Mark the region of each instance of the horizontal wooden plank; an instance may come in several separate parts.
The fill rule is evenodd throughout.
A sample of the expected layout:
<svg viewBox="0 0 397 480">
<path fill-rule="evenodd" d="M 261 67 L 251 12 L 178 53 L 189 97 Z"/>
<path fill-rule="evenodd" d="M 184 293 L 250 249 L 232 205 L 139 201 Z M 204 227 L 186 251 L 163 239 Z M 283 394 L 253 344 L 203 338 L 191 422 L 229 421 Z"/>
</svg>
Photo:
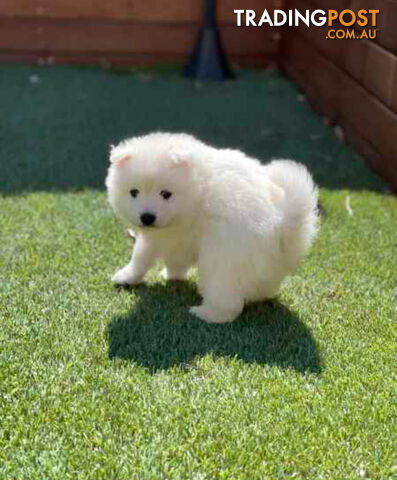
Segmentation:
<svg viewBox="0 0 397 480">
<path fill-rule="evenodd" d="M 397 111 L 396 106 L 393 100 L 393 90 L 394 86 L 397 82 L 397 56 L 388 51 L 384 48 L 369 40 L 326 40 L 326 33 L 323 28 L 315 29 L 309 29 L 301 27 L 297 27 L 297 32 L 313 44 L 319 51 L 354 78 L 389 107 Z"/>
<path fill-rule="evenodd" d="M 0 19 L 0 50 L 7 51 L 40 50 L 54 53 L 58 51 L 77 52 L 123 52 L 149 54 L 156 53 L 161 54 L 185 54 L 191 51 L 198 33 L 198 28 L 192 25 L 182 24 L 154 24 L 87 21 L 73 21 L 22 19 Z M 230 25 L 223 25 L 220 30 L 227 53 L 239 55 L 248 55 L 275 54 L 278 47 L 278 40 L 274 30 L 257 28 L 251 29 L 245 29 Z"/>
<path fill-rule="evenodd" d="M 394 160 L 387 158 L 376 150 L 348 121 L 344 121 L 343 126 L 343 131 L 347 142 L 354 150 L 360 154 L 369 167 L 381 176 L 392 188 L 397 193 L 397 167 Z M 316 90 L 311 83 L 309 79 L 305 78 L 301 73 L 294 69 L 291 63 L 285 63 L 285 69 L 287 72 L 305 92 L 310 104 L 314 110 L 323 115 L 325 115 L 332 121 L 333 117 L 335 122 L 336 113 L 335 108 L 327 103 Z"/>
<path fill-rule="evenodd" d="M 188 0 L 169 2 L 158 0 L 145 1 L 141 0 L 114 0 L 110 1 L 80 0 L 2 0 L 0 4 L 0 17 L 23 17 L 63 19 L 95 19 L 146 22 L 199 22 L 203 13 L 203 0 Z M 251 9 L 260 12 L 265 8 L 271 9 L 279 0 L 245 0 L 243 8 L 240 0 L 222 0 L 218 5 L 218 18 L 220 22 L 235 23 L 237 16 L 233 13 L 234 9 Z"/>
<path fill-rule="evenodd" d="M 310 103 L 316 112 L 331 124 L 335 124 L 337 115 L 336 108 L 330 101 L 318 92 L 306 75 L 306 74 L 299 69 L 299 64 L 287 56 L 282 60 L 281 64 L 284 69 L 306 93 L 310 98 Z M 316 92 L 316 95 L 311 93 Z"/>
<path fill-rule="evenodd" d="M 220 28 L 220 34 L 227 53 L 233 55 L 255 54 L 258 53 L 275 56 L 279 53 L 280 35 L 278 28 L 265 29 L 267 28 L 255 28 L 251 29 L 247 28 L 242 28 L 232 25 L 222 25 Z"/>
<path fill-rule="evenodd" d="M 394 159 L 388 158 L 375 149 L 348 121 L 345 121 L 344 126 L 344 132 L 347 142 L 351 145 L 353 149 L 359 153 L 370 167 L 373 170 L 379 174 L 391 187 L 397 194 L 397 166 Z"/>
<path fill-rule="evenodd" d="M 374 151 L 379 152 L 380 157 L 371 165 L 397 189 L 397 142 L 395 141 L 397 129 L 397 115 L 385 106 L 353 79 L 320 53 L 306 40 L 297 34 L 292 34 L 285 46 L 284 44 L 285 61 L 291 72 L 296 71 L 295 78 L 318 103 L 321 98 L 333 116 L 333 120 L 344 128 L 354 130 Z M 336 92 L 332 94 L 326 93 L 329 88 Z"/>
<path fill-rule="evenodd" d="M 341 81 L 341 88 L 339 98 L 338 110 L 341 123 L 345 120 L 360 132 L 364 138 L 368 139 L 373 146 L 379 151 L 388 157 L 394 158 L 397 166 L 397 144 L 396 140 L 397 124 L 397 115 L 387 108 L 380 102 L 363 88 L 346 76 L 342 76 Z"/>
<path fill-rule="evenodd" d="M 349 123 L 346 119 L 343 124 L 343 129 L 346 141 L 361 155 L 369 167 L 373 170 L 389 184 L 393 190 L 397 193 L 397 166 L 394 158 L 388 158 L 377 151 L 369 141 L 363 137 L 361 133 Z M 330 119 L 335 121 L 336 113 L 335 108 L 325 101 L 313 86 L 310 80 L 306 78 L 300 72 L 296 71 L 290 62 L 285 64 L 285 69 L 287 72 L 305 92 L 311 106 L 319 113 L 325 115 Z"/>
<path fill-rule="evenodd" d="M 324 10 L 333 9 L 335 10 L 342 11 L 343 9 L 350 8 L 349 6 L 350 0 L 313 0 L 313 5 L 316 7 L 311 9 L 319 8 Z"/>
<path fill-rule="evenodd" d="M 367 52 L 365 60 L 365 66 L 363 74 L 363 82 L 365 87 L 372 92 L 386 104 L 392 108 L 396 106 L 393 105 L 393 88 L 397 81 L 397 57 L 375 43 L 368 42 L 367 47 Z"/>
<path fill-rule="evenodd" d="M 345 45 L 344 55 L 342 55 L 339 65 L 343 68 L 354 78 L 362 84 L 363 82 L 366 61 L 369 44 L 366 40 L 360 40 L 358 41 L 348 41 Z"/>
<path fill-rule="evenodd" d="M 329 105 L 335 106 L 337 103 L 338 93 L 340 86 L 339 76 L 336 74 L 336 70 L 332 71 L 324 71 L 322 67 L 322 58 L 318 55 L 312 56 L 310 51 L 306 49 L 301 50 L 302 41 L 296 29 L 289 29 L 284 31 L 283 50 L 283 54 L 298 72 L 302 69 L 302 75 L 306 78 L 310 78 L 311 82 L 320 95 L 323 100 Z"/>
<path fill-rule="evenodd" d="M 237 9 L 253 10 L 256 12 L 258 20 L 259 20 L 265 8 L 270 12 L 275 8 L 282 8 L 281 4 L 282 0 L 244 0 L 244 3 L 240 0 L 222 0 L 217 2 L 218 7 L 218 11 L 217 13 L 219 21 L 223 23 L 231 23 L 236 24 L 237 20 L 237 16 L 233 11 Z"/>
<path fill-rule="evenodd" d="M 143 1 L 123 0 L 102 1 L 90 0 L 1 0 L 0 5 L 0 17 L 35 17 L 65 19 L 91 19 L 147 21 L 151 22 L 184 21 L 197 21 L 201 12 L 201 2 L 197 0 L 188 0 L 166 3 L 160 0 Z"/>
<path fill-rule="evenodd" d="M 379 26 L 380 30 L 380 33 L 377 40 L 383 47 L 395 54 L 397 54 L 397 1 L 385 1 L 385 7 L 380 9 L 380 22 Z"/>
<path fill-rule="evenodd" d="M 308 28 L 303 24 L 291 30 L 297 30 L 300 35 L 304 37 L 316 47 L 320 51 L 334 62 L 338 64 L 340 67 L 345 68 L 356 78 L 360 80 L 364 69 L 364 61 L 366 45 L 365 40 L 358 40 L 360 41 L 341 39 L 328 39 L 327 36 L 330 27 L 326 26 L 313 28 L 315 27 Z M 299 10 L 312 9 L 321 7 L 319 0 L 288 0 Z M 335 6 L 330 8 L 339 8 Z"/>
<path fill-rule="evenodd" d="M 390 52 L 381 46 L 372 41 L 364 39 L 360 40 L 332 40 L 327 38 L 328 27 L 308 28 L 303 25 L 294 28 L 301 36 L 305 38 L 311 43 L 322 53 L 342 69 L 357 80 L 390 108 L 397 111 L 393 92 L 394 86 L 397 82 L 397 56 Z M 303 10 L 311 7 L 310 0 L 294 0 L 294 4 L 298 9 Z"/>
<path fill-rule="evenodd" d="M 382 46 L 386 49 L 396 54 L 397 54 L 397 31 L 396 27 L 397 17 L 397 4 L 396 0 L 351 0 L 350 8 L 356 11 L 360 9 L 375 9 L 379 10 L 379 14 L 377 16 L 377 23 L 376 27 L 380 29 L 374 42 Z"/>
<path fill-rule="evenodd" d="M 379 29 L 377 36 L 374 42 L 377 43 L 393 53 L 397 54 L 397 30 L 396 26 L 397 18 L 397 4 L 396 0 L 307 0 L 307 4 L 306 8 L 312 9 L 321 8 L 325 10 L 334 9 L 340 11 L 346 8 L 356 11 L 362 9 L 371 10 L 369 9 L 379 10 L 377 17 L 377 23 L 376 28 Z M 288 8 L 301 8 L 299 0 L 288 0 Z M 359 30 L 363 28 L 355 24 L 355 28 Z"/>
<path fill-rule="evenodd" d="M 166 52 L 173 51 L 178 54 L 186 52 L 192 48 L 195 35 L 195 28 L 191 26 L 177 25 L 147 25 L 143 24 L 110 22 L 58 21 L 14 19 L 16 20 L 0 20 L 0 50 L 37 50 L 54 52 L 58 50 L 74 52 L 83 52 L 88 51 L 107 52 L 111 51 L 149 53 L 156 52 L 161 54 Z"/>
<path fill-rule="evenodd" d="M 397 72 L 395 72 L 394 79 L 393 89 L 392 98 L 392 106 L 395 111 L 397 111 Z"/>
</svg>

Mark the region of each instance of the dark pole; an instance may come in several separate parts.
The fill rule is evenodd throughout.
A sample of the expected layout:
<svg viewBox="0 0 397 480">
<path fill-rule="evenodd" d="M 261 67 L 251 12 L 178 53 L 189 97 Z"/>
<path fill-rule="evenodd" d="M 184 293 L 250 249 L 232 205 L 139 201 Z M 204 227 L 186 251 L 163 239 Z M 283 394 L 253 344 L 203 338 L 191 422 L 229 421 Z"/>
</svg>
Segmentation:
<svg viewBox="0 0 397 480">
<path fill-rule="evenodd" d="M 215 0 L 208 0 L 206 1 L 205 12 L 205 22 L 204 20 L 205 25 L 214 28 L 216 27 L 216 4 Z"/>
<path fill-rule="evenodd" d="M 208 80 L 219 81 L 234 77 L 228 65 L 226 57 L 224 53 L 216 21 L 216 0 L 206 0 L 205 5 L 205 12 L 203 25 L 200 29 L 196 45 L 194 49 L 189 62 L 185 67 L 184 72 L 185 76 L 200 80 Z"/>
</svg>

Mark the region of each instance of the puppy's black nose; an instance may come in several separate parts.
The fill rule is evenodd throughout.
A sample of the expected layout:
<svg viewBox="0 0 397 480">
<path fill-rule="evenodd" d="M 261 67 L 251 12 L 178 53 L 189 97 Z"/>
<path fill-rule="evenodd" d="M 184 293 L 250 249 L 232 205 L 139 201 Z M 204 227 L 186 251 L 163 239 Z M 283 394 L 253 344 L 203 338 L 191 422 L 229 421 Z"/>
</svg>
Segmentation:
<svg viewBox="0 0 397 480">
<path fill-rule="evenodd" d="M 149 226 L 155 223 L 156 217 L 154 214 L 148 213 L 143 213 L 145 214 L 141 214 L 140 218 L 143 225 L 148 226 Z"/>
</svg>

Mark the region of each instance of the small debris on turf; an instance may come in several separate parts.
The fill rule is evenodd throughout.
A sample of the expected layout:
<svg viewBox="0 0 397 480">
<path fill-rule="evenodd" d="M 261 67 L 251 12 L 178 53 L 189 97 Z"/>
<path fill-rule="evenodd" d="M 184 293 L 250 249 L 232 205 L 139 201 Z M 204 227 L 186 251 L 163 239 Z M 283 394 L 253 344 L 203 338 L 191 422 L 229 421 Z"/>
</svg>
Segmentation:
<svg viewBox="0 0 397 480">
<path fill-rule="evenodd" d="M 36 84 L 40 83 L 40 79 L 38 75 L 34 74 L 29 76 L 29 82 L 32 84 Z"/>
<path fill-rule="evenodd" d="M 357 474 L 359 478 L 369 478 L 369 476 L 368 472 L 364 467 L 360 466 L 357 470 Z"/>
<path fill-rule="evenodd" d="M 345 140 L 345 134 L 343 129 L 338 125 L 337 124 L 334 128 L 335 135 L 339 141 L 343 143 Z"/>
<path fill-rule="evenodd" d="M 350 205 L 350 195 L 347 195 L 345 201 L 345 207 L 349 215 L 351 216 L 353 215 L 353 211 Z"/>
<path fill-rule="evenodd" d="M 153 74 L 146 72 L 142 73 L 139 73 L 138 76 L 139 80 L 145 83 L 145 82 L 149 82 L 153 81 L 154 77 Z"/>
<path fill-rule="evenodd" d="M 321 134 L 311 134 L 310 137 L 311 140 L 314 141 L 319 139 L 323 137 L 322 136 Z"/>
</svg>

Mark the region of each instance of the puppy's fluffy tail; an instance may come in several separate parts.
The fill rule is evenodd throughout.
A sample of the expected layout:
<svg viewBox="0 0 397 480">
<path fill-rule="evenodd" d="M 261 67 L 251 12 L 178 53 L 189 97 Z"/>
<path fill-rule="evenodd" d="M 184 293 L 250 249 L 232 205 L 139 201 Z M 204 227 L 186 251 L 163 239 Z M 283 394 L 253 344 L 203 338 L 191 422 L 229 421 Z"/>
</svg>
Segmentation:
<svg viewBox="0 0 397 480">
<path fill-rule="evenodd" d="M 282 236 L 281 243 L 286 262 L 287 269 L 292 273 L 296 270 L 302 258 L 312 242 L 316 234 L 318 225 L 318 191 L 307 168 L 303 165 L 290 160 L 276 160 L 265 166 L 270 179 L 284 191 L 284 195 L 280 206 L 283 213 L 282 232 Z"/>
</svg>

